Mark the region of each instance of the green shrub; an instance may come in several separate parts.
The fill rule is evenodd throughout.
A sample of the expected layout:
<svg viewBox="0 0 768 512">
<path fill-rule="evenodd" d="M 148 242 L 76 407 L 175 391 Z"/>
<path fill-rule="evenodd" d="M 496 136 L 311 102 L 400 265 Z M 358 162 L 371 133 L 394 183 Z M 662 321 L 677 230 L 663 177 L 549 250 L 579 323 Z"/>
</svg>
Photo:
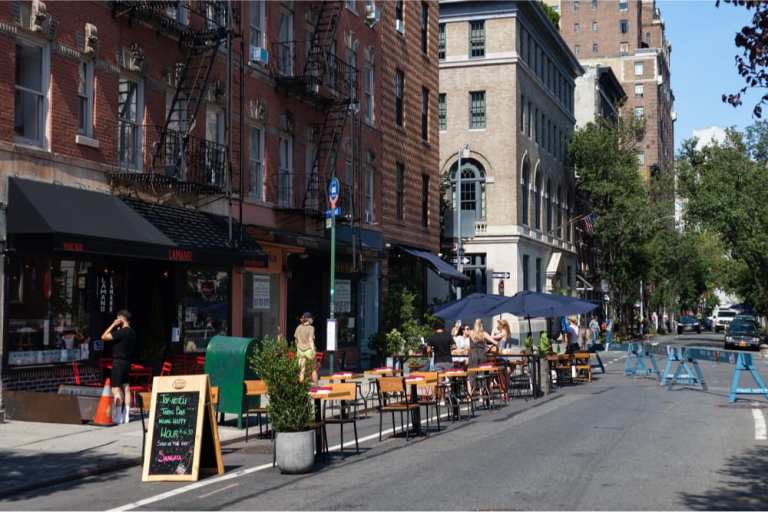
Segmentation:
<svg viewBox="0 0 768 512">
<path fill-rule="evenodd" d="M 313 420 L 312 400 L 309 394 L 310 384 L 309 379 L 300 380 L 300 367 L 298 357 L 288 355 L 292 349 L 284 338 L 265 337 L 250 359 L 250 363 L 255 372 L 266 382 L 269 399 L 267 410 L 275 432 L 298 432 L 308 430 Z"/>
<path fill-rule="evenodd" d="M 539 355 L 547 355 L 552 353 L 552 344 L 546 332 L 542 332 L 540 335 L 538 349 L 539 347 Z"/>
</svg>

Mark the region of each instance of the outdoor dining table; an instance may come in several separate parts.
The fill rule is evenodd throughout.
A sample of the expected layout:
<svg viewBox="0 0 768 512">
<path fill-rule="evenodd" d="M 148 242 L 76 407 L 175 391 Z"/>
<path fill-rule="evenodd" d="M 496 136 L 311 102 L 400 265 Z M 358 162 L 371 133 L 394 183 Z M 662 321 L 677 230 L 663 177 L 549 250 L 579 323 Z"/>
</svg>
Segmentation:
<svg viewBox="0 0 768 512">
<path fill-rule="evenodd" d="M 426 381 L 425 377 L 418 375 L 420 376 L 413 376 L 405 377 L 405 383 L 411 387 L 410 392 L 411 397 L 410 400 L 411 403 L 418 403 L 418 385 Z M 416 407 L 412 413 L 412 422 L 416 429 L 416 434 L 421 436 L 421 422 L 420 407 Z"/>
<path fill-rule="evenodd" d="M 336 400 L 347 395 L 346 393 L 340 392 L 334 392 L 330 386 L 313 386 L 310 390 L 309 395 L 314 400 L 315 410 L 315 424 L 316 446 L 316 457 L 320 457 L 323 451 L 322 414 L 321 409 L 323 400 Z"/>
<path fill-rule="evenodd" d="M 466 380 L 469 374 L 464 370 L 447 370 L 439 373 L 439 377 L 448 379 L 450 386 L 448 390 L 452 407 L 451 415 L 452 419 L 460 419 L 460 407 L 459 402 L 455 399 L 467 392 L 466 387 Z M 462 392 L 462 385 L 464 389 Z"/>
<path fill-rule="evenodd" d="M 486 406 L 491 409 L 493 409 L 495 405 L 490 385 L 491 374 L 499 371 L 503 367 L 491 364 L 483 364 L 476 367 L 472 367 L 467 369 L 468 374 L 482 374 L 483 376 L 481 379 L 482 385 L 487 397 L 486 402 Z"/>
<path fill-rule="evenodd" d="M 531 376 L 531 392 L 534 399 L 541 395 L 541 374 L 540 359 L 538 355 L 525 353 L 509 354 L 499 353 L 496 360 L 501 359 L 516 366 L 519 365 L 528 366 L 529 375 Z"/>
<path fill-rule="evenodd" d="M 333 382 L 345 383 L 348 381 L 354 381 L 356 388 L 356 399 L 356 403 L 359 405 L 362 400 L 364 406 L 367 406 L 366 398 L 362 391 L 362 379 L 366 378 L 366 375 L 361 373 L 345 372 L 337 372 L 335 373 L 324 377 L 324 379 Z M 346 411 L 341 413 L 346 416 Z"/>
</svg>

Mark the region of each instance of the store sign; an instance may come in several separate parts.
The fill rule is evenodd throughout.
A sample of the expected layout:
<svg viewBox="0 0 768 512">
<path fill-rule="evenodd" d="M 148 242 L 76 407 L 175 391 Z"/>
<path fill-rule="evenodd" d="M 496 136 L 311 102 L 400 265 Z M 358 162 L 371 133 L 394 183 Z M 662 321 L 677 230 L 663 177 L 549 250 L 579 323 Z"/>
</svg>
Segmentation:
<svg viewBox="0 0 768 512">
<path fill-rule="evenodd" d="M 352 310 L 352 284 L 350 279 L 336 279 L 335 284 L 334 304 L 336 313 L 350 313 Z"/>
<path fill-rule="evenodd" d="M 257 274 L 253 276 L 253 308 L 259 310 L 267 310 L 271 309 L 270 298 L 270 276 Z"/>
<path fill-rule="evenodd" d="M 173 261 L 184 262 L 191 262 L 193 258 L 192 255 L 192 251 L 180 249 L 172 248 L 174 249 L 169 249 L 168 256 L 169 260 Z"/>
<path fill-rule="evenodd" d="M 73 252 L 85 252 L 84 243 L 72 242 L 63 242 L 62 245 L 63 250 Z"/>
<path fill-rule="evenodd" d="M 114 281 L 113 277 L 108 275 L 109 276 L 97 276 L 97 296 L 99 311 L 102 313 L 109 313 L 114 311 Z"/>
</svg>

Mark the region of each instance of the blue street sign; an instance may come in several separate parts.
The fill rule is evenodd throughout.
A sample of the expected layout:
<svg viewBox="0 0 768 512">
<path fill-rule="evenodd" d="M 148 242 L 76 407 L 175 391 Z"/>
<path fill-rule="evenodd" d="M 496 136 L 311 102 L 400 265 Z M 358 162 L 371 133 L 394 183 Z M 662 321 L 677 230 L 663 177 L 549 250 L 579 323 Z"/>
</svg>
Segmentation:
<svg viewBox="0 0 768 512">
<path fill-rule="evenodd" d="M 328 183 L 328 194 L 329 202 L 333 205 L 338 199 L 339 195 L 340 185 L 339 180 L 334 176 Z"/>
<path fill-rule="evenodd" d="M 329 210 L 331 209 L 325 211 L 325 218 L 331 218 L 332 215 L 337 217 L 341 215 L 341 207 L 337 207 L 332 210 Z"/>
</svg>

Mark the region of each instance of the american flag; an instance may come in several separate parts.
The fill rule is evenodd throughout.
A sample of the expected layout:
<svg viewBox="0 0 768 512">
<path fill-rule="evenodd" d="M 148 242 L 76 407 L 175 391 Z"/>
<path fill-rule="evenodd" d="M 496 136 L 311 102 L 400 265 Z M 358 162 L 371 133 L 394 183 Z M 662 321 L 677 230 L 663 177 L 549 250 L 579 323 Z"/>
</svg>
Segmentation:
<svg viewBox="0 0 768 512">
<path fill-rule="evenodd" d="M 597 218 L 597 215 L 594 211 L 583 218 L 583 222 L 584 230 L 587 234 L 592 235 L 593 233 L 593 225 Z"/>
</svg>

